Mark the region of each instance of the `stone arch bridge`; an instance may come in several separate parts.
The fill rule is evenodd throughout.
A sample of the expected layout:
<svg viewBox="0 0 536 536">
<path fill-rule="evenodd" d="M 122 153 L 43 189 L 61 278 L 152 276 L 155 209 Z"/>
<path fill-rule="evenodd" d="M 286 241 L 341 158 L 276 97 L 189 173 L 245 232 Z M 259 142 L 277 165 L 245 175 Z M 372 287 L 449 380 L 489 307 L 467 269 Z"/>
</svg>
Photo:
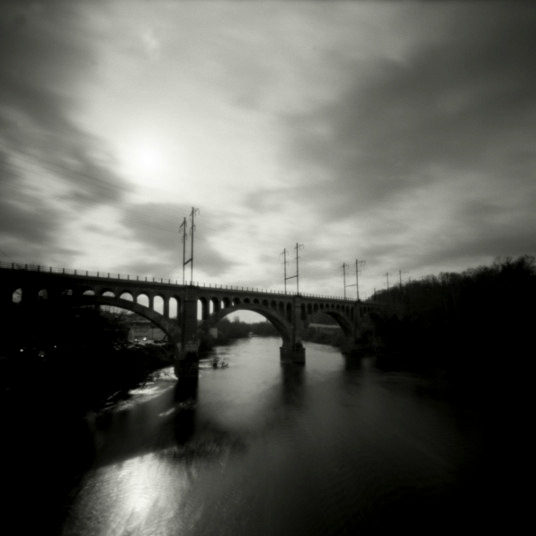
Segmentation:
<svg viewBox="0 0 536 536">
<path fill-rule="evenodd" d="M 0 299 L 2 304 L 17 302 L 30 307 L 42 300 L 73 306 L 97 304 L 117 307 L 132 311 L 146 318 L 164 331 L 175 350 L 175 369 L 177 376 L 196 374 L 200 332 L 216 326 L 223 317 L 235 311 L 247 310 L 259 313 L 274 325 L 282 339 L 280 354 L 283 361 L 305 362 L 305 351 L 300 338 L 300 333 L 319 312 L 326 314 L 335 320 L 342 330 L 345 338 L 344 351 L 350 352 L 355 348 L 360 327 L 364 317 L 375 307 L 369 303 L 342 298 L 300 294 L 295 295 L 241 287 L 215 286 L 205 286 L 194 284 L 183 285 L 164 279 L 157 280 L 119 274 L 70 270 L 61 270 L 32 265 L 0 265 Z"/>
</svg>

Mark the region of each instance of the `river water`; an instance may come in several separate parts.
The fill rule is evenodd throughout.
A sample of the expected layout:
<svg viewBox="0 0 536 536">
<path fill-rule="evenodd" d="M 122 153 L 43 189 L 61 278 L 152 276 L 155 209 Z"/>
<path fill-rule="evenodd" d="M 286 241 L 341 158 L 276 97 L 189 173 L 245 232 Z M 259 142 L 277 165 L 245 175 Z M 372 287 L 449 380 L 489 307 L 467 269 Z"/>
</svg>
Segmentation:
<svg viewBox="0 0 536 536">
<path fill-rule="evenodd" d="M 413 534 L 448 534 L 463 528 L 480 532 L 499 522 L 499 511 L 510 491 L 504 489 L 496 449 L 487 446 L 492 436 L 480 413 L 450 396 L 438 383 L 407 373 L 378 371 L 372 358 L 349 359 L 330 346 L 306 344 L 306 366 L 282 364 L 279 359 L 279 338 L 252 338 L 217 348 L 202 362 L 196 389 L 177 382 L 171 368 L 158 371 L 142 386 L 132 390 L 128 398 L 119 400 L 88 416 L 82 442 L 68 443 L 69 432 L 49 429 L 48 434 L 62 437 L 63 453 L 47 458 L 45 428 L 24 455 L 55 466 L 39 476 L 40 483 L 26 482 L 27 516 L 43 515 L 38 506 L 65 460 L 84 459 L 79 465 L 68 462 L 77 475 L 62 492 L 56 530 L 61 536 L 246 535 L 313 535 L 380 534 L 410 530 Z M 26 520 L 23 515 L 17 519 L 22 534 Z M 229 366 L 212 368 L 213 359 Z"/>
</svg>

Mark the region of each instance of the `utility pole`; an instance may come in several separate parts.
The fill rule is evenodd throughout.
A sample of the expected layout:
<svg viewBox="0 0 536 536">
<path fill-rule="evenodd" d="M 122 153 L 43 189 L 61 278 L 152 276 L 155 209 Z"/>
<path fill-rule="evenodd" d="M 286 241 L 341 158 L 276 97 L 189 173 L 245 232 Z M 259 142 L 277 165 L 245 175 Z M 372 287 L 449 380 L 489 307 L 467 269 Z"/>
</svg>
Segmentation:
<svg viewBox="0 0 536 536">
<path fill-rule="evenodd" d="M 361 265 L 365 265 L 367 261 L 359 261 L 357 258 L 355 261 L 355 265 L 356 285 L 356 300 L 359 301 L 359 279 L 358 275 L 360 270 L 359 271 L 359 266 Z"/>
<path fill-rule="evenodd" d="M 346 267 L 349 266 L 345 263 L 342 264 L 343 278 L 343 295 L 345 300 L 346 298 L 346 286 L 347 288 L 346 281 Z"/>
<path fill-rule="evenodd" d="M 401 289 L 402 286 L 402 272 L 399 268 L 399 285 Z"/>
<path fill-rule="evenodd" d="M 390 273 L 386 272 L 386 280 L 387 290 L 389 290 L 389 274 Z"/>
<path fill-rule="evenodd" d="M 286 276 L 286 249 L 283 250 L 284 260 L 284 272 L 285 290 L 286 294 L 286 281 L 290 279 L 296 278 L 297 290 L 297 294 L 299 294 L 299 250 L 303 248 L 303 244 L 296 243 L 295 247 L 296 253 L 296 274 L 292 276 Z"/>
<path fill-rule="evenodd" d="M 196 213 L 199 213 L 199 209 L 192 207 L 190 216 L 191 218 L 191 259 L 190 257 L 191 263 L 191 282 L 193 282 L 194 257 L 194 235 L 195 227 L 194 218 Z"/>
<path fill-rule="evenodd" d="M 360 265 L 364 265 L 366 261 L 359 261 L 357 258 L 355 261 L 355 274 L 356 280 L 355 284 L 346 284 L 346 268 L 350 266 L 344 262 L 342 266 L 343 270 L 344 292 L 344 299 L 346 299 L 346 288 L 354 286 L 356 287 L 356 300 L 359 301 L 359 279 L 358 275 L 360 270 Z"/>
<path fill-rule="evenodd" d="M 287 270 L 286 272 L 287 263 L 286 256 L 287 252 L 285 247 L 282 253 L 283 257 L 284 273 L 284 288 L 285 296 L 287 293 Z"/>
<path fill-rule="evenodd" d="M 186 260 L 185 262 L 186 250 L 186 244 L 187 224 L 187 220 L 185 216 L 179 228 L 179 234 L 180 232 L 181 228 L 183 232 L 182 235 L 182 264 L 183 262 L 182 270 L 182 274 L 183 278 L 182 284 L 185 285 L 185 268 Z"/>
<path fill-rule="evenodd" d="M 195 224 L 194 217 L 195 219 L 195 214 L 199 213 L 199 209 L 192 207 L 190 215 L 191 221 L 191 232 L 190 234 L 191 238 L 190 259 L 184 259 L 185 255 L 186 241 L 187 221 L 185 216 L 181 225 L 183 229 L 183 284 L 185 283 L 184 278 L 184 272 L 186 264 L 190 264 L 190 271 L 191 273 L 190 284 L 193 284 L 193 278 L 194 256 L 194 238 Z"/>
<path fill-rule="evenodd" d="M 296 243 L 295 250 L 296 248 L 296 273 L 297 291 L 298 296 L 299 294 L 299 249 L 303 249 L 303 244 L 300 244 Z"/>
</svg>

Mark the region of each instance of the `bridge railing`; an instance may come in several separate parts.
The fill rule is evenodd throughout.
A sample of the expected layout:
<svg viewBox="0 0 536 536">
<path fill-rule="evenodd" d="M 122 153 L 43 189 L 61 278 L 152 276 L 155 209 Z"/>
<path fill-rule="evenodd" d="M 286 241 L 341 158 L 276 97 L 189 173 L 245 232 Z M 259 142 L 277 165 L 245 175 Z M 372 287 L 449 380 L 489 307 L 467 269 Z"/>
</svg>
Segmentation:
<svg viewBox="0 0 536 536">
<path fill-rule="evenodd" d="M 36 264 L 20 263 L 7 263 L 0 260 L 0 268 L 33 272 L 96 278 L 106 280 L 116 280 L 136 282 L 135 281 L 180 286 L 189 286 L 212 289 L 275 295 L 290 297 L 295 295 L 279 290 L 274 290 L 243 286 L 235 286 L 229 285 L 193 282 L 189 282 L 184 285 L 176 280 L 161 278 L 118 273 L 116 272 L 108 272 L 61 268 Z M 333 300 L 351 302 L 356 302 L 352 299 L 335 296 L 304 293 L 299 293 L 299 297 L 328 300 Z"/>
</svg>

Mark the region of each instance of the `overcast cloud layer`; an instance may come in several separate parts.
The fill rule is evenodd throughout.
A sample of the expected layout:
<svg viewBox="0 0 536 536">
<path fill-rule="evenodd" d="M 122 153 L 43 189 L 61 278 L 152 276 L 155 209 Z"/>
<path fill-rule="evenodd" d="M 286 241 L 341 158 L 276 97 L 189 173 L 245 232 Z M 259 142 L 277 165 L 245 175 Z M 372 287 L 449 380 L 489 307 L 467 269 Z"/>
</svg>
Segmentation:
<svg viewBox="0 0 536 536">
<path fill-rule="evenodd" d="M 182 279 L 182 246 L 178 227 L 193 207 L 197 207 L 195 281 L 280 289 L 283 285 L 282 249 L 288 250 L 289 273 L 294 270 L 293 247 L 300 242 L 300 289 L 305 292 L 343 295 L 342 262 L 367 261 L 359 280 L 362 298 L 386 286 L 386 272 L 397 283 L 400 269 L 403 279 L 488 264 L 498 257 L 536 254 L 536 148 L 536 8 L 528 3 L 394 2 L 154 2 L 115 0 L 108 2 L 3 2 L 0 10 L 0 260 Z"/>
</svg>

